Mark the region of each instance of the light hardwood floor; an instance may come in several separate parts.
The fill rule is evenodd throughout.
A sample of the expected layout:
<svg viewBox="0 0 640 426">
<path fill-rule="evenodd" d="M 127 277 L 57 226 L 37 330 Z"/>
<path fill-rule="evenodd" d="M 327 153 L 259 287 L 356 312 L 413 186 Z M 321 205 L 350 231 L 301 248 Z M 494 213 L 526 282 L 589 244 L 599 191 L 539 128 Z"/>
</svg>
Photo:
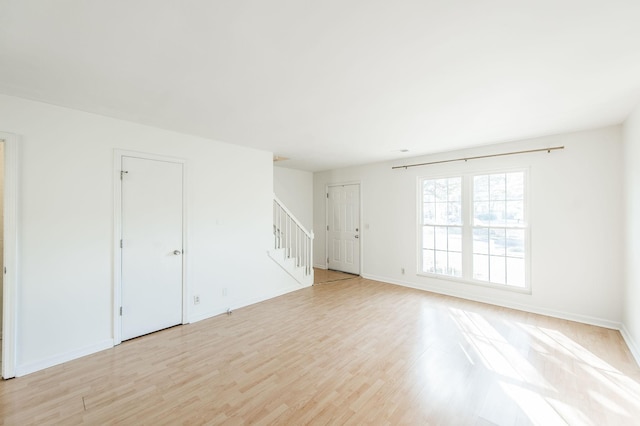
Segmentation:
<svg viewBox="0 0 640 426">
<path fill-rule="evenodd" d="M 323 284 L 343 280 L 356 278 L 357 275 L 331 270 L 326 270 L 314 268 L 314 284 Z"/>
<path fill-rule="evenodd" d="M 20 378 L 0 383 L 0 410 L 4 424 L 279 424 L 377 424 L 498 425 L 553 424 L 619 425 L 640 423 L 640 371 L 617 331 L 501 308 L 357 278 L 317 285 L 211 319 L 145 336 L 93 355 Z"/>
</svg>

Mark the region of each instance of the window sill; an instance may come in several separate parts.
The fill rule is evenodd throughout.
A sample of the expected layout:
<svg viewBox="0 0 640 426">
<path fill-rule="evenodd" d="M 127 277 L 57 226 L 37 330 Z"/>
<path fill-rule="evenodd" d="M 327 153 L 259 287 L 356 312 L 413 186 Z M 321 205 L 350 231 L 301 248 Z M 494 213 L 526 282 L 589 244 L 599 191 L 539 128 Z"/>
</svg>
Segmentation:
<svg viewBox="0 0 640 426">
<path fill-rule="evenodd" d="M 532 293 L 530 285 L 526 287 L 517 287 L 500 284 L 496 284 L 488 282 L 470 279 L 466 279 L 461 277 L 455 277 L 444 275 L 427 273 L 425 272 L 417 272 L 417 276 L 434 279 L 453 282 L 461 284 L 469 285 L 478 287 L 482 287 L 501 290 L 523 294 L 531 295 Z"/>
</svg>

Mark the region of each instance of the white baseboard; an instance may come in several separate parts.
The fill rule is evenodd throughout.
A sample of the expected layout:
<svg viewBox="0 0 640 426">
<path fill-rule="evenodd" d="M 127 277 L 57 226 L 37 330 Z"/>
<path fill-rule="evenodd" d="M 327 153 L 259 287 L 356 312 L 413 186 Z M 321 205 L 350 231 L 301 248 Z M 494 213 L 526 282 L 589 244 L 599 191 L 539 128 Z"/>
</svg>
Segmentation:
<svg viewBox="0 0 640 426">
<path fill-rule="evenodd" d="M 490 298 L 482 297 L 473 297 L 454 291 L 444 291 L 440 289 L 416 285 L 411 283 L 373 275 L 363 274 L 363 278 L 406 287 L 465 299 L 553 317 L 619 330 L 636 361 L 640 366 L 640 345 L 632 337 L 624 325 L 616 322 L 588 316 L 547 309 Z M 15 377 L 22 376 L 54 366 L 104 350 L 113 348 L 113 339 L 106 339 L 100 342 L 34 362 L 15 366 Z M 301 289 L 301 286 L 293 286 L 266 293 L 259 296 L 234 302 L 231 306 L 219 307 L 206 313 L 192 316 L 189 322 L 196 322 L 225 313 L 229 309 L 237 309 L 267 300 Z"/>
<path fill-rule="evenodd" d="M 227 306 L 219 306 L 205 313 L 194 315 L 190 317 L 190 323 L 192 323 L 207 319 L 218 315 L 226 313 L 228 309 L 232 310 L 244 307 L 280 296 L 303 288 L 310 287 L 310 285 L 304 286 L 293 286 L 276 290 L 276 291 L 265 293 L 259 296 L 232 302 Z"/>
<path fill-rule="evenodd" d="M 57 365 L 98 352 L 108 349 L 113 348 L 114 344 L 113 339 L 107 339 L 98 343 L 53 356 L 45 359 L 16 366 L 15 373 L 15 377 L 19 377 Z M 191 316 L 188 322 L 197 322 L 221 314 L 226 313 L 228 309 L 237 309 L 257 303 L 289 293 L 311 285 L 305 286 L 296 285 L 261 294 L 262 295 L 238 301 L 232 302 L 231 306 L 222 306 L 215 308 L 207 313 Z"/>
<path fill-rule="evenodd" d="M 86 356 L 104 350 L 112 348 L 114 346 L 113 339 L 107 339 L 100 342 L 87 346 L 53 356 L 45 359 L 16 366 L 15 371 L 15 376 L 17 377 L 26 375 L 38 371 Z"/>
<path fill-rule="evenodd" d="M 411 283 L 390 278 L 366 274 L 362 274 L 363 278 L 402 286 L 464 299 L 508 308 L 548 316 L 602 327 L 617 330 L 621 330 L 621 323 L 609 320 L 578 314 L 560 311 L 507 301 L 501 299 L 486 297 L 471 296 L 462 292 L 445 290 L 439 288 L 428 286 L 422 286 Z"/>
<path fill-rule="evenodd" d="M 325 264 L 314 264 L 313 267 L 316 268 L 326 270 L 328 269 L 328 266 Z"/>
<path fill-rule="evenodd" d="M 633 338 L 629 332 L 624 324 L 623 324 L 620 330 L 620 332 L 637 364 L 640 366 L 640 346 Z"/>
</svg>

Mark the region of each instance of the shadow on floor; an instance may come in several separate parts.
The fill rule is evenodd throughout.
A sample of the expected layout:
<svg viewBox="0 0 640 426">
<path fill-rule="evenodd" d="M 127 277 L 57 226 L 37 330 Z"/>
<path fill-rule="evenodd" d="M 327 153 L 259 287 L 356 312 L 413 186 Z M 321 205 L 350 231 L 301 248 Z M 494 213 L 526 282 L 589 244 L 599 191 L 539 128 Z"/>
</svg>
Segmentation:
<svg viewBox="0 0 640 426">
<path fill-rule="evenodd" d="M 358 275 L 346 273 L 338 271 L 314 268 L 314 284 L 321 284 L 352 279 L 358 277 Z"/>
</svg>

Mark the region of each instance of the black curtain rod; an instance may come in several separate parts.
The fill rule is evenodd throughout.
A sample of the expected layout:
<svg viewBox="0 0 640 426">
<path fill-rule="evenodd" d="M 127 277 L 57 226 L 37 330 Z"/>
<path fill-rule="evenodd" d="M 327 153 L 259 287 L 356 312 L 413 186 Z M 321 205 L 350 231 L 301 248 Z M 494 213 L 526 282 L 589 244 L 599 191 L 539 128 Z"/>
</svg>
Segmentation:
<svg viewBox="0 0 640 426">
<path fill-rule="evenodd" d="M 456 159 L 444 160 L 431 162 L 412 164 L 392 167 L 392 169 L 407 169 L 411 167 L 425 166 L 430 165 L 438 164 L 461 161 L 465 161 L 479 159 L 494 157 L 532 153 L 541 152 L 545 152 L 545 151 L 549 153 L 556 150 L 561 150 L 565 148 L 564 146 L 555 146 L 557 147 L 544 148 L 528 150 L 511 152 L 478 156 L 458 158 Z"/>
</svg>

